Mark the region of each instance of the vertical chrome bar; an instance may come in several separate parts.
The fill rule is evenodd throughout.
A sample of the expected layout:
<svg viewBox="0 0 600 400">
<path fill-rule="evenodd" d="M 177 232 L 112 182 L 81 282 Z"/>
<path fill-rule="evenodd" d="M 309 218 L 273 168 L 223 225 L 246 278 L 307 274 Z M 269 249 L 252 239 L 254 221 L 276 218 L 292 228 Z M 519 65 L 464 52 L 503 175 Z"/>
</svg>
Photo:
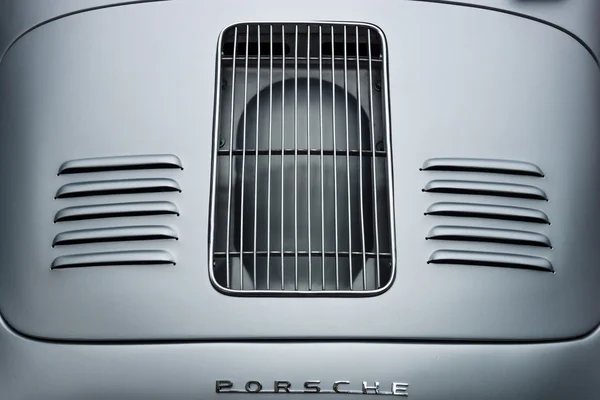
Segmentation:
<svg viewBox="0 0 600 400">
<path fill-rule="evenodd" d="M 295 66 L 294 77 L 295 81 L 294 102 L 294 230 L 295 228 L 294 237 L 294 251 L 295 255 L 294 266 L 294 284 L 295 290 L 298 290 L 298 192 L 298 139 L 297 135 L 298 127 L 298 24 L 295 27 Z"/>
<path fill-rule="evenodd" d="M 323 42 L 322 37 L 322 26 L 319 26 L 319 102 L 319 111 L 320 133 L 320 182 L 321 186 L 320 190 L 321 198 L 321 259 L 322 281 L 322 290 L 325 290 L 325 242 L 324 219 L 324 161 L 323 128 L 323 74 L 322 51 L 322 46 Z"/>
<path fill-rule="evenodd" d="M 271 243 L 270 221 L 271 214 L 270 210 L 271 196 L 271 171 L 272 149 L 272 129 L 273 93 L 272 89 L 273 83 L 273 26 L 270 24 L 270 59 L 269 82 L 269 89 L 270 93 L 269 100 L 269 127 L 268 140 L 269 144 L 268 151 L 268 185 L 267 194 L 268 198 L 267 203 L 267 258 L 266 271 L 267 283 L 266 281 L 267 290 L 270 289 L 270 260 L 271 256 L 270 252 L 271 250 L 270 245 Z"/>
<path fill-rule="evenodd" d="M 375 238 L 376 260 L 376 270 L 377 288 L 381 287 L 381 278 L 379 246 L 378 223 L 378 209 L 377 186 L 376 159 L 375 139 L 373 101 L 373 84 L 371 44 L 371 30 L 368 28 L 367 35 L 368 57 L 369 91 L 369 112 L 371 141 L 372 157 L 373 179 L 372 187 L 374 196 L 374 220 Z"/>
<path fill-rule="evenodd" d="M 308 152 L 307 159 L 307 213 L 308 223 L 307 227 L 308 231 L 308 291 L 312 290 L 312 259 L 311 236 L 311 157 L 310 152 L 311 148 L 310 135 L 310 33 L 310 24 L 307 28 L 307 148 Z"/>
<path fill-rule="evenodd" d="M 260 69 L 261 55 L 260 48 L 261 38 L 260 25 L 257 26 L 258 44 L 257 72 L 256 99 L 257 99 L 256 106 L 256 117 L 255 140 L 255 149 L 254 190 L 254 243 L 253 266 L 253 286 L 256 291 L 257 285 L 257 222 L 258 200 L 258 167 L 259 151 L 258 153 L 259 145 L 259 125 L 260 115 L 259 111 L 260 105 Z"/>
<path fill-rule="evenodd" d="M 229 146 L 229 169 L 228 192 L 227 219 L 226 240 L 226 282 L 227 288 L 231 288 L 230 267 L 230 234 L 231 210 L 232 191 L 233 163 L 233 143 L 234 121 L 235 88 L 235 78 L 236 74 L 235 67 L 237 44 L 238 27 L 234 27 L 234 37 L 232 69 L 232 83 L 231 87 L 232 92 L 231 99 L 230 127 Z"/>
<path fill-rule="evenodd" d="M 349 123 L 348 86 L 348 76 L 347 53 L 347 27 L 344 25 L 344 74 L 345 106 L 345 111 L 346 147 L 347 151 L 346 156 L 347 184 L 348 227 L 349 253 L 349 264 L 350 280 L 349 285 L 351 291 L 353 287 L 353 277 L 352 254 L 352 223 L 351 200 L 350 159 Z"/>
<path fill-rule="evenodd" d="M 244 75 L 245 73 L 244 82 L 244 105 L 243 134 L 242 159 L 241 189 L 240 204 L 240 290 L 243 290 L 243 243 L 244 221 L 243 213 L 244 205 L 245 172 L 246 154 L 246 132 L 247 110 L 247 99 L 248 77 L 248 67 L 249 45 L 249 33 L 250 27 L 246 24 L 246 39 L 245 58 Z"/>
<path fill-rule="evenodd" d="M 361 101 L 360 67 L 359 52 L 359 29 L 356 25 L 356 51 L 357 99 L 358 129 L 359 159 L 359 184 L 360 192 L 359 196 L 360 202 L 361 236 L 362 245 L 361 250 L 362 250 L 363 268 L 363 289 L 367 291 L 367 280 L 365 238 L 364 215 L 363 192 L 363 171 L 362 167 L 363 163 L 362 144 L 362 127 L 361 114 L 362 110 Z"/>
<path fill-rule="evenodd" d="M 331 64 L 332 82 L 332 124 L 333 146 L 333 159 L 334 171 L 333 175 L 334 181 L 334 214 L 335 236 L 335 266 L 336 290 L 339 290 L 339 263 L 338 222 L 338 202 L 337 179 L 337 153 L 336 130 L 336 108 L 335 97 L 336 93 L 335 86 L 335 61 L 334 42 L 335 44 L 334 35 L 334 27 L 331 25 L 331 58 L 332 66 Z"/>
<path fill-rule="evenodd" d="M 385 38 L 380 31 L 378 34 L 380 47 L 379 62 L 379 68 L 381 84 L 381 91 L 379 97 L 381 102 L 380 111 L 381 130 L 384 137 L 384 141 L 385 145 L 384 149 L 386 153 L 384 170 L 382 171 L 385 178 L 385 190 L 383 203 L 386 211 L 383 229 L 387 233 L 386 242 L 389 247 L 390 259 L 383 262 L 384 266 L 388 266 L 390 272 L 393 275 L 397 269 L 397 259 L 395 211 L 394 190 L 394 181 L 392 155 L 393 149 L 391 135 L 389 79 L 387 62 L 388 58 L 387 48 Z M 394 277 L 390 276 L 383 286 L 391 284 Z"/>
<path fill-rule="evenodd" d="M 284 205 L 284 166 L 285 134 L 285 65 L 286 61 L 285 42 L 285 29 L 283 24 L 282 26 L 282 88 L 281 111 L 281 185 L 281 257 L 281 289 L 285 290 L 284 271 L 284 218 L 285 214 Z"/>
</svg>

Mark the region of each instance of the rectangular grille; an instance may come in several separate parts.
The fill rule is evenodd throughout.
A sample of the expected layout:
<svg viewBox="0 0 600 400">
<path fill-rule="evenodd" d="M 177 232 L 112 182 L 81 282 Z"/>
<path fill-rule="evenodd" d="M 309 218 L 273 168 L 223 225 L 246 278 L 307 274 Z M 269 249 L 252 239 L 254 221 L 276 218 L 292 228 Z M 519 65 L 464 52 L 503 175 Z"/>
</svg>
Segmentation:
<svg viewBox="0 0 600 400">
<path fill-rule="evenodd" d="M 232 294 L 371 294 L 381 292 L 391 285 L 394 276 L 395 262 L 386 48 L 384 36 L 378 28 L 364 24 L 277 24 L 249 23 L 230 26 L 223 31 L 219 40 L 211 194 L 210 273 L 213 284 L 221 291 Z"/>
</svg>

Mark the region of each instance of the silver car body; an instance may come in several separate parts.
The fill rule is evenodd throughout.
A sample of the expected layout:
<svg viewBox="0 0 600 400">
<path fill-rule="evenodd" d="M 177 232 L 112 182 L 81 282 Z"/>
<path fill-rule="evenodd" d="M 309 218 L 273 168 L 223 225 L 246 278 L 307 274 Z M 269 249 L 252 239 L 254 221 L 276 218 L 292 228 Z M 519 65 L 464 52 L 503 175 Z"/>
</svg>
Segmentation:
<svg viewBox="0 0 600 400">
<path fill-rule="evenodd" d="M 321 0 L 125 1 L 98 0 L 12 1 L 0 1 L 0 188 L 0 399 L 187 399 L 356 397 L 375 394 L 420 399 L 597 399 L 600 395 L 600 271 L 597 255 L 600 238 L 600 73 L 600 3 L 594 0 L 348 1 Z M 370 24 L 385 35 L 388 77 L 381 95 L 389 105 L 393 243 L 394 271 L 388 287 L 359 297 L 333 291 L 325 296 L 232 292 L 215 283 L 212 268 L 211 206 L 215 150 L 215 117 L 219 34 L 229 26 L 253 22 L 282 23 L 330 22 Z M 110 206 L 110 218 L 77 218 L 90 203 L 81 193 L 108 194 L 116 191 L 130 197 L 129 208 Z M 115 250 L 122 258 L 116 262 L 97 253 Z M 141 243 L 132 254 L 128 240 L 160 239 Z M 104 266 L 84 268 L 100 256 Z M 102 208 L 106 197 L 100 196 L 90 204 Z M 118 243 L 103 243 L 108 235 L 120 238 Z M 145 265 L 125 265 L 141 258 Z M 67 245 L 77 243 L 77 255 Z"/>
</svg>

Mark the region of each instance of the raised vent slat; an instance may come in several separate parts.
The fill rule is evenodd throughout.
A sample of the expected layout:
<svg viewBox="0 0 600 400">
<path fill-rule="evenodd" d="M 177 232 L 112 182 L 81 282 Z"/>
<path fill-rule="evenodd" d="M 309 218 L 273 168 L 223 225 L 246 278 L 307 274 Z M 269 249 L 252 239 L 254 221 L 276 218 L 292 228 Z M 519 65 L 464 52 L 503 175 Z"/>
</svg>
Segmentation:
<svg viewBox="0 0 600 400">
<path fill-rule="evenodd" d="M 156 155 L 138 155 L 126 156 L 104 157 L 79 159 L 67 161 L 60 166 L 57 175 L 110 171 L 153 169 L 183 169 L 181 161 L 177 156 L 169 154 L 158 154 Z"/>
<path fill-rule="evenodd" d="M 81 182 L 66 184 L 59 188 L 56 194 L 55 198 L 65 198 L 124 194 L 141 193 L 164 192 L 181 192 L 180 186 L 175 180 L 166 178 L 142 178 L 138 179 L 129 179 Z"/>
<path fill-rule="evenodd" d="M 544 235 L 539 233 L 526 231 L 502 229 L 459 226 L 434 226 L 427 235 L 427 240 L 449 240 L 462 241 L 485 242 L 491 242 L 544 247 L 552 247 L 549 239 Z"/>
<path fill-rule="evenodd" d="M 87 253 L 61 256 L 56 258 L 52 264 L 52 269 L 61 269 L 91 267 L 114 266 L 143 265 L 175 265 L 175 259 L 169 252 L 161 250 L 135 250 L 131 251 L 120 251 L 97 253 Z"/>
<path fill-rule="evenodd" d="M 434 180 L 427 183 L 423 190 L 425 192 L 436 193 L 459 194 L 478 195 L 508 197 L 541 200 L 548 200 L 546 193 L 541 189 L 535 186 L 527 185 L 505 183 L 473 181 L 455 180 Z"/>
<path fill-rule="evenodd" d="M 458 217 L 477 218 L 506 220 L 550 224 L 548 216 L 542 211 L 535 209 L 509 206 L 466 203 L 440 202 L 431 205 L 425 213 L 425 215 L 448 216 Z"/>
<path fill-rule="evenodd" d="M 433 264 L 443 264 L 466 265 L 500 267 L 528 269 L 542 271 L 553 272 L 553 267 L 550 261 L 541 257 L 504 253 L 481 252 L 473 251 L 447 250 L 438 250 L 433 253 L 429 259 L 428 263 Z"/>
<path fill-rule="evenodd" d="M 540 177 L 544 177 L 544 174 L 539 167 L 531 163 L 517 161 L 489 159 L 467 158 L 434 158 L 426 160 L 421 168 L 424 171 L 457 171 L 476 172 L 501 174 L 522 175 Z"/>
<path fill-rule="evenodd" d="M 80 206 L 68 207 L 60 210 L 56 213 L 54 221 L 58 222 L 107 218 L 144 216 L 170 214 L 179 215 L 179 211 L 175 204 L 167 201 L 157 201 L 153 202 L 139 202 L 117 203 Z"/>
<path fill-rule="evenodd" d="M 56 235 L 53 241 L 53 246 L 89 243 L 118 242 L 121 241 L 139 241 L 169 239 L 178 239 L 177 233 L 171 228 L 167 226 L 157 225 L 149 225 L 145 226 L 133 226 L 104 228 L 75 230 L 63 232 Z"/>
<path fill-rule="evenodd" d="M 215 116 L 209 247 L 211 275 L 215 287 L 227 293 L 332 295 L 336 293 L 369 294 L 384 291 L 393 280 L 395 262 L 392 199 L 387 64 L 385 38 L 379 29 L 368 24 L 307 23 L 235 24 L 224 30 L 219 40 L 217 78 L 219 83 Z"/>
</svg>

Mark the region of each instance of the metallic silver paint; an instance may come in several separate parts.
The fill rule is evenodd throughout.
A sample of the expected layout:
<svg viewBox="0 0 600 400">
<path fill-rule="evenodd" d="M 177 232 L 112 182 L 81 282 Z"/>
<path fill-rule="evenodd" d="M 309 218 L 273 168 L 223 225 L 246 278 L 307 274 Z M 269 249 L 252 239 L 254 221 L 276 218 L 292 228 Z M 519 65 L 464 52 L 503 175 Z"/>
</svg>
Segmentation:
<svg viewBox="0 0 600 400">
<path fill-rule="evenodd" d="M 395 341 L 381 342 L 319 341 L 279 342 L 188 342 L 157 344 L 127 343 L 103 344 L 81 343 L 73 344 L 34 340 L 20 336 L 10 329 L 0 319 L 0 393 L 3 399 L 20 400 L 80 400 L 84 399 L 105 400 L 173 399 L 184 400 L 293 398 L 297 395 L 215 394 L 215 381 L 225 377 L 242 385 L 249 379 L 272 383 L 274 374 L 298 383 L 298 389 L 307 376 L 328 384 L 344 378 L 357 384 L 352 390 L 361 390 L 362 380 L 371 385 L 376 380 L 385 385 L 392 381 L 410 382 L 408 399 L 427 400 L 445 400 L 452 397 L 467 400 L 532 400 L 597 399 L 597 378 L 600 374 L 600 330 L 578 340 L 550 343 L 529 344 L 491 343 L 423 343 Z M 350 395 L 329 395 L 322 398 L 352 399 Z M 340 390 L 348 389 L 349 385 L 340 385 Z"/>
<path fill-rule="evenodd" d="M 597 299 L 578 277 L 583 272 L 579 256 L 557 252 L 552 257 L 561 283 L 555 291 L 540 289 L 538 277 L 509 272 L 462 269 L 446 272 L 421 268 L 416 273 L 408 261 L 401 271 L 403 297 L 391 291 L 380 297 L 394 299 L 394 315 L 402 315 L 402 326 L 392 329 L 389 315 L 358 313 L 378 322 L 363 326 L 348 312 L 354 329 L 343 334 L 332 326 L 306 324 L 308 313 L 300 312 L 300 322 L 288 321 L 263 331 L 244 316 L 248 309 L 232 298 L 215 302 L 211 296 L 192 301 L 194 291 L 212 291 L 206 275 L 187 286 L 191 273 L 180 280 L 162 272 L 150 272 L 162 285 L 150 278 L 144 287 L 118 285 L 123 279 L 139 281 L 140 274 L 117 272 L 62 276 L 64 284 L 56 285 L 55 275 L 38 276 L 52 258 L 47 253 L 31 262 L 19 262 L 36 272 L 20 271 L 17 286 L 7 279 L 6 237 L 19 237 L 15 245 L 26 242 L 29 249 L 47 246 L 56 231 L 21 229 L 28 216 L 3 214 L 0 274 L 0 310 L 16 329 L 39 338 L 19 334 L 0 318 L 0 399 L 212 399 L 215 380 L 225 376 L 243 383 L 250 376 L 266 382 L 276 374 L 300 382 L 308 375 L 333 383 L 336 379 L 393 381 L 400 376 L 411 384 L 410 398 L 433 400 L 455 398 L 463 400 L 554 399 L 596 400 L 600 370 L 600 333 L 597 329 Z M 518 97 L 513 101 L 528 111 L 521 115 L 508 103 L 503 103 L 504 142 L 494 146 L 494 152 L 505 156 L 512 152 L 537 163 L 547 151 L 552 155 L 548 179 L 552 222 L 560 243 L 577 243 L 578 248 L 598 246 L 596 230 L 574 228 L 588 225 L 577 211 L 594 209 L 592 201 L 570 193 L 586 193 L 597 200 L 598 189 L 585 176 L 599 165 L 573 165 L 563 172 L 561 153 L 549 151 L 558 138 L 554 125 L 576 137 L 586 125 L 598 124 L 588 115 L 598 108 L 597 98 L 584 91 L 574 96 L 573 86 L 596 88 L 597 72 L 582 66 L 589 55 L 576 41 L 548 25 L 499 12 L 439 4 L 400 1 L 363 3 L 349 1 L 339 19 L 365 19 L 382 25 L 393 44 L 399 41 L 405 51 L 393 61 L 405 74 L 394 74 L 393 93 L 411 94 L 410 100 L 395 94 L 391 101 L 402 117 L 394 118 L 395 128 L 412 126 L 416 134 L 457 126 L 482 127 L 481 121 L 490 118 L 477 102 L 470 104 L 469 124 L 449 118 L 447 113 L 460 117 L 460 98 L 449 99 L 446 93 L 478 94 L 473 88 L 485 81 L 471 65 L 487 58 L 499 66 L 493 98 L 502 98 L 509 87 L 521 94 L 518 86 L 540 81 L 521 79 L 528 66 L 538 67 L 538 77 L 551 73 L 557 83 L 565 73 L 583 77 L 566 83 L 560 96 L 548 86 L 540 85 L 537 100 Z M 14 104 L 33 111 L 28 117 L 47 117 L 35 126 L 50 127 L 53 113 L 60 113 L 61 96 L 37 104 L 50 82 L 72 90 L 85 83 L 76 68 L 68 80 L 52 73 L 52 55 L 78 46 L 72 39 L 86 40 L 86 33 L 110 41 L 112 32 L 95 26 L 105 15 L 116 33 L 123 34 L 121 9 L 146 5 L 119 7 L 66 16 L 84 8 L 117 3 L 103 0 L 4 1 L 0 6 L 0 49 L 13 45 L 0 63 L 0 78 L 17 65 L 29 74 L 32 84 L 13 91 L 1 103 L 16 128 Z M 575 32 L 597 51 L 599 40 L 597 19 L 600 3 L 595 0 L 532 1 L 500 0 L 464 1 L 469 3 L 502 8 L 540 17 Z M 278 8 L 281 2 L 247 3 L 218 2 L 208 8 L 203 2 L 173 1 L 175 7 L 200 9 L 220 26 L 224 17 L 243 21 L 253 14 L 271 20 L 292 17 L 314 19 L 337 15 L 327 2 L 285 4 L 286 12 Z M 136 122 L 156 145 L 184 158 L 186 189 L 194 180 L 187 178 L 211 167 L 155 133 L 166 126 L 186 132 L 183 118 L 164 121 L 143 112 L 132 102 L 129 117 L 142 115 L 155 125 Z M 158 34 L 151 57 L 135 45 L 120 52 L 131 39 L 123 36 L 110 51 L 154 60 L 121 87 L 145 93 L 146 75 L 159 69 L 186 35 L 181 34 L 167 46 Z M 3 165 L 17 165 L 25 177 L 36 177 L 39 169 L 56 170 L 61 160 L 69 159 L 64 148 L 51 160 L 46 153 L 25 154 L 20 140 L 10 142 L 15 157 L 2 158 Z M 535 123 L 545 133 L 533 157 L 522 144 L 512 148 L 514 121 L 532 111 L 541 116 Z M 198 106 L 211 96 L 191 96 L 175 75 L 168 76 L 177 90 L 183 115 L 194 115 L 192 126 L 211 124 Z M 555 61 L 537 64 L 533 58 L 523 57 L 515 68 L 502 42 L 493 38 L 509 36 L 515 55 L 556 53 Z M 416 10 L 427 10 L 425 29 L 409 37 L 389 33 L 412 26 L 409 16 Z M 432 307 L 432 319 L 413 312 L 399 300 L 409 300 L 422 312 L 427 304 L 420 300 L 422 290 L 446 302 Z M 344 307 L 348 302 L 329 299 L 317 307 L 306 306 L 316 321 Z M 81 122 L 77 113 L 69 113 L 79 133 L 96 126 L 112 127 L 88 111 Z M 578 155 L 577 163 L 597 155 L 597 141 L 581 146 L 567 140 L 565 149 Z M 408 157 L 400 171 L 415 170 L 426 157 L 471 156 L 432 151 Z M 40 190 L 23 196 L 25 202 L 54 196 L 55 184 L 29 179 Z M 437 56 L 414 59 L 410 39 L 417 37 Z M 559 101 L 571 117 L 562 122 L 561 112 L 540 113 L 540 102 Z M 418 122 L 424 98 L 438 111 L 440 121 Z M 114 154 L 114 150 L 91 135 L 87 155 Z M 40 150 L 53 147 L 49 144 L 66 138 L 59 130 L 39 136 Z M 43 69 L 46 80 L 39 80 L 34 65 L 23 54 L 45 54 Z M 215 307 L 217 313 L 237 308 L 242 312 L 235 321 L 215 317 L 201 307 Z M 451 288 L 460 289 L 465 301 L 482 296 L 477 308 L 455 312 L 466 304 L 458 301 Z M 213 29 L 200 30 L 194 39 L 214 47 Z M 197 323 L 185 315 L 170 315 L 166 310 L 185 309 L 187 304 L 196 311 Z M 200 195 L 181 205 L 185 212 L 207 204 Z M 22 189 L 21 180 L 1 178 L 9 194 Z M 252 307 L 276 315 L 279 307 L 257 300 Z M 23 301 L 16 301 L 15 289 L 34 280 Z M 388 310 L 376 298 L 359 300 L 369 302 L 369 310 Z M 464 281 L 489 287 L 486 292 L 460 286 Z M 57 210 L 43 207 L 39 211 L 49 223 Z M 166 17 L 143 30 L 146 35 L 168 22 Z M 194 79 L 190 89 L 204 93 L 207 86 Z M 457 30 L 467 31 L 460 46 L 453 45 Z M 472 130 L 495 138 L 499 134 L 493 125 L 490 130 Z M 570 206 L 557 214 L 557 195 Z M 407 244 L 401 249 L 419 252 L 418 259 L 429 253 Z M 118 114 L 98 96 L 104 113 Z M 190 77 L 200 64 L 193 62 L 193 68 L 179 65 Z M 437 279 L 445 279 L 447 287 L 422 283 Z M 501 72 L 507 68 L 514 71 L 509 84 Z M 454 85 L 448 73 L 456 80 L 469 76 L 468 83 Z M 165 296 L 168 287 L 177 287 L 178 296 Z M 497 296 L 492 281 L 504 289 L 504 297 Z M 165 89 L 158 73 L 153 89 Z M 278 299 L 283 309 L 291 310 L 294 304 Z M 28 89 L 36 101 L 22 103 Z M 268 333 L 277 341 L 254 341 Z M 481 56 L 477 60 L 461 48 L 469 48 Z M 187 255 L 187 244 L 175 253 L 179 257 Z M 523 298 L 516 289 L 528 289 L 530 298 Z M 63 294 L 59 300 L 46 295 L 51 292 Z M 45 301 L 53 312 L 38 308 Z M 446 68 L 432 68 L 433 59 Z M 18 156 L 29 162 L 12 164 Z M 186 225 L 183 233 L 198 233 Z M 6 123 L 7 114 L 0 114 L 0 123 Z M 102 133 L 115 140 L 109 128 Z M 190 225 L 204 220 L 193 216 Z M 409 229 L 399 224 L 401 236 Z M 11 131 L 2 126 L 0 136 Z M 0 97 L 9 90 L 3 84 Z M 160 90 L 170 100 L 172 93 Z M 164 318 L 156 324 L 156 313 Z"/>
<path fill-rule="evenodd" d="M 224 12 L 204 20 L 205 9 L 199 2 L 179 1 L 137 4 L 80 13 L 45 24 L 17 40 L 0 63 L 1 131 L 12 133 L 1 138 L 0 157 L 16 173 L 2 174 L 1 183 L 15 200 L 0 209 L 3 224 L 0 258 L 0 308 L 10 325 L 31 336 L 76 340 L 291 339 L 310 338 L 452 340 L 542 340 L 578 337 L 598 326 L 600 271 L 594 263 L 600 226 L 589 211 L 595 209 L 600 186 L 594 174 L 598 164 L 598 67 L 591 56 L 575 39 L 556 29 L 524 18 L 480 9 L 412 1 L 378 2 L 364 9 L 352 0 L 340 11 L 339 19 L 373 21 L 386 32 L 393 75 L 390 86 L 395 135 L 393 140 L 396 200 L 398 283 L 383 295 L 348 304 L 348 299 L 243 299 L 223 296 L 213 290 L 206 268 L 208 179 L 199 179 L 210 171 L 210 139 L 215 83 L 213 62 L 218 29 L 237 20 L 290 18 L 316 18 L 334 5 L 313 0 L 303 6 L 267 0 L 264 8 L 226 0 L 213 5 Z M 185 171 L 164 171 L 164 178 L 176 178 L 184 190 L 176 199 L 183 216 L 177 219 L 178 244 L 165 242 L 165 249 L 178 260 L 176 268 L 97 268 L 84 272 L 44 271 L 63 250 L 51 251 L 49 244 L 60 228 L 51 222 L 63 200 L 51 201 L 59 182 L 71 182 L 74 176 L 55 177 L 56 170 L 65 160 L 118 154 L 169 153 L 181 158 Z M 426 265 L 435 245 L 423 239 L 428 230 L 424 209 L 430 203 L 449 201 L 443 194 L 422 194 L 427 179 L 449 179 L 447 171 L 418 172 L 424 160 L 443 157 L 494 158 L 520 160 L 541 166 L 546 175 L 543 186 L 549 200 L 540 210 L 552 217 L 552 224 L 540 230 L 556 244 L 549 257 L 556 274 L 494 268 Z M 468 250 L 505 254 L 509 247 L 479 245 Z M 168 225 L 172 219 L 153 215 L 152 224 Z M 265 323 L 257 315 L 279 315 L 279 320 Z M 531 177 L 514 177 L 515 184 L 529 185 Z M 469 173 L 451 173 L 453 180 L 468 180 Z M 510 205 L 527 207 L 530 200 L 513 200 Z M 94 221 L 93 227 L 109 227 L 112 221 Z M 81 252 L 98 252 L 101 248 L 91 245 Z M 124 172 L 113 172 L 110 178 L 131 176 Z M 494 203 L 491 198 L 477 198 L 476 202 Z M 388 318 L 389 308 L 402 318 Z M 365 315 L 378 323 L 364 324 Z M 344 309 L 344 318 L 331 318 Z M 144 26 L 153 26 L 150 38 Z M 535 248 L 532 256 L 545 257 Z M 502 220 L 493 226 L 507 228 Z M 108 63 L 108 54 L 119 62 Z M 450 250 L 462 250 L 456 243 Z"/>
</svg>

